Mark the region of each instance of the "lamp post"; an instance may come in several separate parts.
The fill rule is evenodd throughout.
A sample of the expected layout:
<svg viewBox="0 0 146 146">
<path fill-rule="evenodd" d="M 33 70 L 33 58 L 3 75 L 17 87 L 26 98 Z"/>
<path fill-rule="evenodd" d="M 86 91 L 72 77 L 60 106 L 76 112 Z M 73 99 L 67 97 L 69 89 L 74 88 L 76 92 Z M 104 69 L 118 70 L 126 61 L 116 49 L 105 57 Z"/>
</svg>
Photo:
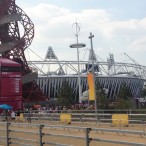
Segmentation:
<svg viewBox="0 0 146 146">
<path fill-rule="evenodd" d="M 94 64 L 94 58 L 93 45 L 92 38 L 95 36 L 91 34 L 93 33 L 90 33 L 89 40 L 90 38 L 91 45 L 92 59 L 92 71 L 93 77 L 93 81 L 94 87 L 93 85 L 94 89 L 94 99 L 95 97 L 94 102 L 95 110 L 96 120 L 97 118 L 97 100 L 95 86 L 95 77 Z"/>
<path fill-rule="evenodd" d="M 78 80 L 79 94 L 79 103 L 83 102 L 81 101 L 82 93 L 81 83 L 80 80 L 81 82 L 80 77 L 80 69 L 79 56 L 79 48 L 85 47 L 87 45 L 80 43 L 76 43 L 78 44 L 71 44 L 70 47 L 73 48 L 77 48 L 77 54 L 78 68 Z"/>
<path fill-rule="evenodd" d="M 82 48 L 86 46 L 85 44 L 81 43 L 78 42 L 78 34 L 80 29 L 77 22 L 76 21 L 75 26 L 76 26 L 75 35 L 77 39 L 77 43 L 76 44 L 72 44 L 71 43 L 70 48 L 76 48 L 77 50 L 77 54 L 78 68 L 78 80 L 79 94 L 79 103 L 81 103 L 82 91 L 80 79 L 80 69 L 79 56 L 79 48 Z"/>
</svg>

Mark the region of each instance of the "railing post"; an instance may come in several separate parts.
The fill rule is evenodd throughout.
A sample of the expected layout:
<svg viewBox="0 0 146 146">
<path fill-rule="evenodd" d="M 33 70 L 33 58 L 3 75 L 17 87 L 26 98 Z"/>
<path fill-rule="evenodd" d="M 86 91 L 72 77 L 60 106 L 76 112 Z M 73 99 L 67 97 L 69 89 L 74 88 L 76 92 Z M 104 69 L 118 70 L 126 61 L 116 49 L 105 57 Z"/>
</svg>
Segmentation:
<svg viewBox="0 0 146 146">
<path fill-rule="evenodd" d="M 143 119 L 143 134 L 145 137 L 145 121 Z"/>
<path fill-rule="evenodd" d="M 39 146 L 43 146 L 44 143 L 43 143 L 42 139 L 43 135 L 42 130 L 44 126 L 45 125 L 39 125 Z"/>
<path fill-rule="evenodd" d="M 82 113 L 82 124 L 84 124 L 84 113 Z"/>
<path fill-rule="evenodd" d="M 91 128 L 86 128 L 86 146 L 89 146 L 89 144 L 91 140 L 90 136 L 89 138 L 89 133 L 91 130 Z"/>
<path fill-rule="evenodd" d="M 83 124 L 82 120 L 82 116 L 79 117 L 81 124 Z"/>
<path fill-rule="evenodd" d="M 131 108 L 128 110 L 130 110 L 129 114 L 131 114 Z"/>
<path fill-rule="evenodd" d="M 122 130 L 122 119 L 120 119 L 119 122 L 119 130 Z"/>
<path fill-rule="evenodd" d="M 99 118 L 96 110 L 94 114 L 95 116 L 95 124 L 98 125 L 98 120 Z"/>
<path fill-rule="evenodd" d="M 10 140 L 9 135 L 9 131 L 10 133 L 9 127 L 10 123 L 6 122 L 6 146 L 9 146 L 10 143 L 9 138 Z"/>
</svg>

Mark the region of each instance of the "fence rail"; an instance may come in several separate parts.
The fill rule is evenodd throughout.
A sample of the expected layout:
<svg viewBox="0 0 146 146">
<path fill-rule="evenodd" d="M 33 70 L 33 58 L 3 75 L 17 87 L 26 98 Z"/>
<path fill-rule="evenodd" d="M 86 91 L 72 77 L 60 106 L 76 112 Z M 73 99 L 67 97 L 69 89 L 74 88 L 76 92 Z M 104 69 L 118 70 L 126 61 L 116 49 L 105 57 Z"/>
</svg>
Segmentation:
<svg viewBox="0 0 146 146">
<path fill-rule="evenodd" d="M 138 131 L 126 130 L 116 129 L 96 128 L 85 127 L 71 126 L 56 125 L 40 124 L 16 123 L 0 122 L 0 144 L 2 144 L 8 146 L 15 145 L 34 146 L 39 145 L 37 146 L 50 145 L 69 146 L 73 146 L 73 142 L 72 144 L 60 143 L 58 143 L 56 139 L 55 143 L 54 141 L 47 141 L 47 137 L 52 137 L 61 138 L 76 139 L 84 141 L 84 145 L 86 146 L 90 146 L 94 140 L 94 142 L 105 142 L 119 144 L 123 145 L 136 146 L 136 145 L 141 146 L 145 146 L 146 144 L 146 143 L 138 143 L 126 141 L 118 141 L 110 139 L 106 139 L 98 138 L 98 136 L 97 134 L 95 138 L 95 134 L 93 137 L 93 133 L 97 132 L 101 132 L 103 134 L 107 132 L 110 133 L 122 133 L 126 135 L 128 134 L 137 135 L 141 135 L 145 136 L 146 134 L 144 131 Z M 69 135 L 67 134 L 51 133 L 51 130 L 49 129 L 56 129 L 56 131 L 69 131 L 74 133 Z M 17 133 L 18 133 L 20 136 L 22 132 L 22 137 L 17 137 L 13 136 Z M 81 135 L 76 134 L 75 131 L 82 131 Z"/>
<path fill-rule="evenodd" d="M 119 127 L 121 121 L 126 120 L 124 119 L 113 119 L 112 114 L 103 113 L 99 113 L 98 112 L 97 117 L 95 113 L 75 113 L 71 111 L 62 111 L 61 113 L 56 112 L 50 113 L 45 112 L 43 113 L 37 113 L 35 112 L 28 115 L 28 113 L 23 113 L 25 121 L 30 120 L 30 122 L 34 120 L 39 122 L 41 124 L 43 121 L 54 122 L 60 123 L 60 118 L 62 114 L 70 114 L 71 116 L 71 122 L 74 123 L 86 124 L 87 123 L 103 124 L 107 124 L 107 123 L 112 125 L 112 122 L 117 120 L 117 123 L 119 120 Z M 128 124 L 139 124 L 143 125 L 144 128 L 146 124 L 145 119 L 146 121 L 146 114 L 127 114 L 128 118 Z"/>
<path fill-rule="evenodd" d="M 124 145 L 137 145 L 142 146 L 146 145 L 146 143 L 137 143 L 126 141 L 115 141 L 117 140 L 99 138 L 97 134 L 97 136 L 93 135 L 93 133 L 98 133 L 102 134 L 109 133 L 120 135 L 135 135 L 138 137 L 142 137 L 142 138 L 146 137 L 146 121 L 145 117 L 146 117 L 145 111 L 142 112 L 144 113 L 139 113 L 137 114 L 130 110 L 122 111 L 122 115 L 125 111 L 128 117 L 127 121 L 129 126 L 134 124 L 135 125 L 139 125 L 139 129 L 134 131 L 135 130 L 128 130 L 122 129 L 123 127 L 123 123 L 122 123 L 125 119 L 119 118 L 121 119 L 115 119 L 112 117 L 113 113 L 105 113 L 108 111 L 98 111 L 97 115 L 96 116 L 95 111 L 73 111 L 67 110 L 69 111 L 58 111 L 54 112 L 48 111 L 38 112 L 40 111 L 33 111 L 32 113 L 22 112 L 19 121 L 12 122 L 9 118 L 4 115 L 0 117 L 1 121 L 6 120 L 8 121 L 0 122 L 0 144 L 2 144 L 8 146 L 14 145 L 29 146 L 33 146 L 39 145 L 37 146 L 49 145 L 72 146 L 75 144 L 71 143 L 72 144 L 64 143 L 59 143 L 56 141 L 48 141 L 46 140 L 48 137 L 67 138 L 71 141 L 72 139 L 76 139 L 81 141 L 85 143 L 81 145 L 90 146 L 92 146 L 93 141 L 94 142 L 105 142 Z M 50 133 L 48 129 L 58 129 L 62 131 L 73 131 L 78 130 L 76 131 L 80 131 L 84 132 L 80 135 L 74 133 L 70 135 L 67 135 L 63 133 Z M 74 124 L 78 123 L 83 126 L 87 125 L 87 127 L 84 127 L 60 125 L 59 124 L 62 124 L 61 117 L 62 114 L 67 114 L 71 115 L 71 119 L 65 119 L 64 124 Z M 113 121 L 117 121 L 117 129 L 114 129 L 100 128 L 98 126 L 106 124 L 110 124 L 110 126 L 113 126 Z M 94 126 L 95 125 L 99 128 L 92 127 L 90 127 L 91 122 Z M 58 125 L 49 125 L 53 122 L 54 124 L 54 122 L 58 124 Z M 18 137 L 14 137 L 17 133 Z M 38 123 L 36 124 L 31 124 L 33 123 Z M 19 135 L 23 136 L 19 137 Z"/>
</svg>

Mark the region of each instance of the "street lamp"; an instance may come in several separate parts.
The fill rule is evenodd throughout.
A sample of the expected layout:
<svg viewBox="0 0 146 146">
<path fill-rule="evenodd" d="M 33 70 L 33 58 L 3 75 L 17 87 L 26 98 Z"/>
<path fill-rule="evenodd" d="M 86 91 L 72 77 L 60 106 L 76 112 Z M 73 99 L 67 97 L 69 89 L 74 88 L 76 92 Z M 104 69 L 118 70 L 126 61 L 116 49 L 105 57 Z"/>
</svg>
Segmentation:
<svg viewBox="0 0 146 146">
<path fill-rule="evenodd" d="M 78 34 L 80 30 L 80 28 L 77 22 L 74 23 L 75 27 L 75 36 L 77 40 L 77 43 L 73 44 L 70 45 L 70 48 L 76 48 L 77 50 L 77 54 L 78 68 L 78 79 L 79 93 L 79 103 L 83 102 L 81 101 L 82 93 L 82 92 L 80 80 L 80 70 L 79 57 L 79 48 L 82 48 L 86 46 L 85 44 L 81 43 L 78 42 Z"/>
<path fill-rule="evenodd" d="M 85 44 L 81 43 L 76 42 L 78 43 L 76 44 L 72 44 L 71 43 L 70 48 L 77 48 L 77 54 L 78 68 L 78 79 L 79 93 L 79 103 L 83 102 L 81 100 L 82 94 L 82 90 L 80 80 L 80 70 L 79 57 L 79 48 L 82 48 L 86 46 Z"/>
</svg>

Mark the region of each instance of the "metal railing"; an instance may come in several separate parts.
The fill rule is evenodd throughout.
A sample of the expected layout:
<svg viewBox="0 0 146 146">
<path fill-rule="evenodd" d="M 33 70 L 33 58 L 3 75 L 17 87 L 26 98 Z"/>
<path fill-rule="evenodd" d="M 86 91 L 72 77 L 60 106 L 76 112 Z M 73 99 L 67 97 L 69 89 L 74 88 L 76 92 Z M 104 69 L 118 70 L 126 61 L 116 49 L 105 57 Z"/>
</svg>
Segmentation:
<svg viewBox="0 0 146 146">
<path fill-rule="evenodd" d="M 53 112 L 47 111 L 43 113 L 41 113 L 37 111 L 33 111 L 33 113 L 29 114 L 24 112 L 23 114 L 25 119 L 28 119 L 28 117 L 32 120 L 37 120 L 41 122 L 41 121 L 46 120 L 52 122 L 50 121 L 59 122 L 60 120 L 60 118 L 61 114 L 66 113 L 64 114 L 69 114 L 71 115 L 71 119 L 72 123 L 78 122 L 83 123 L 83 124 L 88 122 L 101 123 L 108 123 L 112 124 L 112 119 L 113 121 L 112 116 L 114 114 L 106 113 L 97 113 L 97 117 L 95 114 L 95 112 L 91 113 L 90 112 L 82 113 L 82 112 L 80 113 L 72 111 L 67 111 Z M 146 119 L 146 114 L 128 114 L 127 113 L 128 117 L 129 124 L 134 124 L 135 122 L 135 124 L 140 122 L 144 122 Z"/>
<path fill-rule="evenodd" d="M 138 143 L 126 141 L 119 141 L 111 139 L 105 139 L 99 138 L 97 137 L 99 136 L 94 134 L 99 132 L 103 134 L 107 132 L 108 133 L 114 133 L 126 135 L 130 134 L 131 135 L 137 135 L 144 136 L 146 135 L 145 131 L 134 131 L 130 130 L 112 129 L 100 128 L 80 127 L 73 126 L 55 125 L 37 124 L 19 123 L 15 123 L 1 122 L 0 125 L 0 144 L 2 144 L 8 146 L 15 145 L 30 146 L 34 146 L 39 145 L 37 146 L 50 145 L 69 146 L 74 145 L 73 141 L 69 144 L 65 141 L 66 143 L 61 142 L 57 142 L 57 138 L 68 138 L 71 142 L 71 139 L 75 139 L 80 140 L 82 141 L 82 145 L 88 146 L 92 145 L 92 142 L 103 142 L 121 144 L 121 145 L 144 146 L 146 145 L 146 143 Z M 48 139 L 47 141 L 48 137 L 55 137 L 55 141 Z M 58 132 L 55 132 L 51 132 L 51 130 L 54 130 Z M 66 133 L 66 131 L 70 131 L 70 134 Z M 76 131 L 80 132 L 80 135 L 75 132 Z"/>
</svg>

